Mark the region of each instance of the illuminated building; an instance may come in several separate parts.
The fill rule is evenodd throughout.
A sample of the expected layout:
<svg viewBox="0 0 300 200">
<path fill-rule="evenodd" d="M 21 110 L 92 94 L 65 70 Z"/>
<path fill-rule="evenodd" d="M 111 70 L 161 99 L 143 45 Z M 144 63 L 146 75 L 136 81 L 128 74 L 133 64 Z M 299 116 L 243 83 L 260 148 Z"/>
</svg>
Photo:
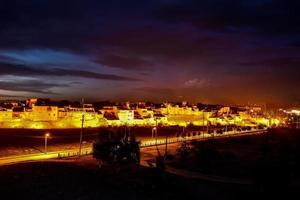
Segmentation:
<svg viewBox="0 0 300 200">
<path fill-rule="evenodd" d="M 13 112 L 12 109 L 10 109 L 0 108 L 0 122 L 7 121 L 11 121 L 13 116 Z"/>
<path fill-rule="evenodd" d="M 300 110 L 296 109 L 293 109 L 289 110 L 284 110 L 284 113 L 288 114 L 287 115 L 287 117 L 286 122 L 289 127 L 296 128 L 300 128 Z"/>
<path fill-rule="evenodd" d="M 38 99 L 34 98 L 26 100 L 26 105 L 30 108 L 31 108 L 35 105 L 37 104 Z"/>
<path fill-rule="evenodd" d="M 132 110 L 119 110 L 118 114 L 118 118 L 119 118 L 121 124 L 126 124 L 130 125 L 134 123 L 134 111 Z"/>
<path fill-rule="evenodd" d="M 57 121 L 58 119 L 58 107 L 56 106 L 37 106 L 33 105 L 32 110 L 27 112 L 26 111 L 27 117 L 28 119 L 32 121 Z"/>
<path fill-rule="evenodd" d="M 165 107 L 160 109 L 162 114 L 166 116 L 169 125 L 178 125 L 185 126 L 189 124 L 199 125 L 203 124 L 203 121 L 207 121 L 207 114 L 205 114 L 196 107 L 195 106 L 191 107 L 188 107 L 186 102 L 182 102 L 182 106 L 176 105 L 174 106 L 170 104 L 166 104 Z"/>
<path fill-rule="evenodd" d="M 131 108 L 129 102 L 120 106 L 104 106 L 96 111 L 92 104 L 77 105 L 78 107 L 67 106 L 63 107 L 54 106 L 50 104 L 46 105 L 49 100 L 39 101 L 35 99 L 31 99 L 27 101 L 27 106 L 20 106 L 21 104 L 14 104 L 11 109 L 5 108 L 0 108 L 0 128 L 32 128 L 36 129 L 51 128 L 80 128 L 82 123 L 82 118 L 84 118 L 84 127 L 117 126 L 129 125 L 136 126 L 154 126 L 158 125 L 173 126 L 186 126 L 190 124 L 197 126 L 218 125 L 257 126 L 261 125 L 266 126 L 278 125 L 280 121 L 274 118 L 265 116 L 260 108 L 246 107 L 241 108 L 217 106 L 200 110 L 195 106 L 190 106 L 185 102 L 179 105 L 173 105 L 168 103 L 163 105 L 148 106 L 140 103 L 134 104 Z"/>
<path fill-rule="evenodd" d="M 217 112 L 220 114 L 226 114 L 230 113 L 230 107 L 223 107 Z"/>
</svg>

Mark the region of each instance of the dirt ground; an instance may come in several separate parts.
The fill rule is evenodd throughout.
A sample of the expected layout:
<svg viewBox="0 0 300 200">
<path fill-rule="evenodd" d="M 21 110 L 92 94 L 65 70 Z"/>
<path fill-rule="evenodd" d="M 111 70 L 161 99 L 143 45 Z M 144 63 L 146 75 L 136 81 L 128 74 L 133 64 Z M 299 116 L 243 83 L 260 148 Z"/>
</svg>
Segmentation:
<svg viewBox="0 0 300 200">
<path fill-rule="evenodd" d="M 289 182 L 282 182 L 282 177 L 279 172 L 285 169 L 279 169 L 275 166 L 266 169 L 271 173 L 267 173 L 269 180 L 266 180 L 264 174 L 258 174 L 257 177 L 266 182 L 256 182 L 250 185 L 223 183 L 192 178 L 188 178 L 167 173 L 162 173 L 154 168 L 149 168 L 141 166 L 124 166 L 118 173 L 110 166 L 99 169 L 96 161 L 90 156 L 85 157 L 62 160 L 51 160 L 40 162 L 19 163 L 14 165 L 4 166 L 0 167 L 0 189 L 1 195 L 11 199 L 186 199 L 241 199 L 245 200 L 249 199 L 292 199 L 290 198 L 298 199 L 299 181 L 296 185 Z M 274 147 L 274 152 L 277 152 L 275 147 L 279 147 L 278 143 L 290 144 L 289 146 L 294 147 L 298 145 L 298 133 L 289 133 L 293 135 L 290 135 L 283 131 L 275 132 L 275 133 L 262 136 L 250 136 L 217 140 L 212 144 L 221 152 L 235 152 L 235 158 L 242 159 L 238 162 L 224 162 L 224 158 L 219 162 L 214 162 L 215 169 L 223 168 L 221 172 L 213 170 L 214 173 L 230 176 L 234 169 L 239 169 L 243 172 L 242 166 L 248 163 L 255 163 L 256 158 L 260 157 L 259 153 L 262 146 Z M 242 174 L 232 174 L 238 177 Z M 186 162 L 188 166 L 192 162 Z M 291 176 L 297 176 L 295 173 Z"/>
</svg>

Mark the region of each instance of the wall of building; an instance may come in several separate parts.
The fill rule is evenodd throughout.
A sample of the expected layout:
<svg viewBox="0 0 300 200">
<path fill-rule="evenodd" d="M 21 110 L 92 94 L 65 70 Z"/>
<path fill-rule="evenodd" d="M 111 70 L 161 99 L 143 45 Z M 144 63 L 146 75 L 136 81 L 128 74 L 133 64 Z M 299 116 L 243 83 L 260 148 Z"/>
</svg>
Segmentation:
<svg viewBox="0 0 300 200">
<path fill-rule="evenodd" d="M 132 110 L 119 110 L 118 115 L 118 117 L 121 123 L 124 123 L 133 124 L 134 120 L 134 111 Z"/>
<path fill-rule="evenodd" d="M 33 106 L 31 111 L 26 112 L 26 118 L 27 116 L 29 120 L 34 121 L 57 121 L 58 119 L 58 107 L 54 106 Z"/>
<path fill-rule="evenodd" d="M 11 121 L 12 119 L 13 114 L 12 110 L 8 109 L 10 110 L 4 109 L 2 110 L 0 110 L 0 122 L 7 121 Z"/>
</svg>

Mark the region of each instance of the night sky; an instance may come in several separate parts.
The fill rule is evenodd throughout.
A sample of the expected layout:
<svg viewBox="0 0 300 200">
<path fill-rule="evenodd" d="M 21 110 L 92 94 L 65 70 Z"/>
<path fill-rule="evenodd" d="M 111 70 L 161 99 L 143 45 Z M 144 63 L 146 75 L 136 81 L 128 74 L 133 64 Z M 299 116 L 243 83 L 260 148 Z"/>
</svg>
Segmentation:
<svg viewBox="0 0 300 200">
<path fill-rule="evenodd" d="M 300 0 L 118 0 L 0 0 L 0 96 L 13 97 L 49 97 L 53 99 L 68 99 L 79 100 L 83 97 L 90 100 L 110 100 L 179 101 L 186 100 L 194 102 L 225 103 L 256 103 L 293 104 L 300 101 Z"/>
</svg>

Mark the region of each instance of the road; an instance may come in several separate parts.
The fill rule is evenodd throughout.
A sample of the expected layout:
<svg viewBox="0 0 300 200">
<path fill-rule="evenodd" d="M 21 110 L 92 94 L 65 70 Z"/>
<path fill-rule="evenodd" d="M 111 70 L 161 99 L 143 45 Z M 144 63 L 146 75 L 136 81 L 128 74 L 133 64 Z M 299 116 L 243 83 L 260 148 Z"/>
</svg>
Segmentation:
<svg viewBox="0 0 300 200">
<path fill-rule="evenodd" d="M 48 139 L 48 151 L 58 151 L 64 149 L 69 149 L 67 150 L 78 148 L 79 142 L 80 133 L 80 129 L 38 129 L 0 129 L 0 157 L 8 156 L 40 153 L 44 152 L 44 138 L 46 133 L 50 133 L 50 137 Z M 85 128 L 83 135 L 83 140 L 86 145 L 90 145 L 97 140 L 99 136 L 100 128 Z M 139 140 L 143 140 L 147 138 L 151 138 L 152 131 L 151 127 L 130 127 L 130 132 L 135 134 L 136 138 Z M 176 127 L 158 127 L 159 137 L 173 137 L 177 134 L 182 131 L 182 128 Z M 115 131 L 119 130 L 124 132 L 124 127 L 113 127 L 112 129 Z"/>
<path fill-rule="evenodd" d="M 0 158 L 0 165 L 6 165 L 21 162 L 26 162 L 31 161 L 51 159 L 56 158 L 60 158 L 74 156 L 78 156 L 78 147 L 73 149 L 65 150 L 53 151 L 46 153 L 36 153 L 32 154 L 22 155 L 3 157 Z M 215 136 L 207 134 L 201 135 L 182 138 L 180 137 L 176 137 L 168 138 L 168 151 L 172 152 L 176 151 L 179 144 L 184 141 L 195 140 L 195 139 L 200 141 L 203 140 L 212 139 L 210 138 L 219 139 L 229 137 L 237 137 L 249 135 L 261 134 L 266 132 L 266 130 L 258 130 L 254 131 L 250 131 L 239 133 L 228 133 L 220 135 Z M 165 153 L 164 152 L 165 143 L 166 139 L 158 139 L 160 140 L 153 139 L 147 140 L 141 140 L 141 149 L 142 159 L 141 164 L 146 166 L 150 166 L 155 164 L 154 159 L 157 154 L 157 147 L 161 153 Z M 92 154 L 92 147 L 90 146 L 82 149 L 82 155 Z"/>
</svg>

